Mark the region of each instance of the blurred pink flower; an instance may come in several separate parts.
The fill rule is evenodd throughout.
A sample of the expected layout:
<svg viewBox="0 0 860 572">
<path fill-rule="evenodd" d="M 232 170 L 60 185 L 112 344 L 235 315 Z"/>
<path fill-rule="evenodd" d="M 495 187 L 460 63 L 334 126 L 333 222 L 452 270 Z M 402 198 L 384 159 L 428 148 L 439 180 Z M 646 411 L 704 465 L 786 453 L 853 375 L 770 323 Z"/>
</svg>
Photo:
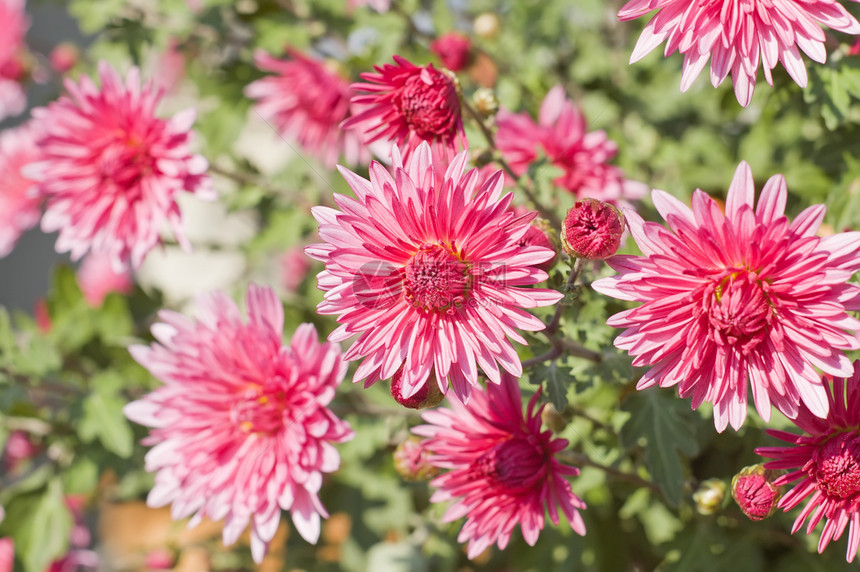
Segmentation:
<svg viewBox="0 0 860 572">
<path fill-rule="evenodd" d="M 285 289 L 289 292 L 295 292 L 304 280 L 311 266 L 311 260 L 305 253 L 303 247 L 293 247 L 288 250 L 281 259 L 281 266 L 283 274 L 282 282 Z"/>
<path fill-rule="evenodd" d="M 23 431 L 15 430 L 10 433 L 8 438 L 2 455 L 5 467 L 5 472 L 12 473 L 16 472 L 20 464 L 32 458 L 40 452 L 40 447 L 35 444 L 30 438 L 29 434 Z"/>
<path fill-rule="evenodd" d="M 617 145 L 609 139 L 604 131 L 588 132 L 584 116 L 565 95 L 562 86 L 555 86 L 548 93 L 542 103 L 537 123 L 526 113 L 515 114 L 503 109 L 497 114 L 497 126 L 496 145 L 515 173 L 520 176 L 526 173 L 530 165 L 538 159 L 539 153 L 543 152 L 551 163 L 564 172 L 554 180 L 554 184 L 571 192 L 578 198 L 588 197 L 616 204 L 641 198 L 646 194 L 647 188 L 644 184 L 626 180 L 619 168 L 608 163 L 617 153 Z"/>
<path fill-rule="evenodd" d="M 656 14 L 645 27 L 630 58 L 630 64 L 639 60 L 666 40 L 665 56 L 680 51 L 684 56 L 681 91 L 687 91 L 711 57 L 710 80 L 716 88 L 731 71 L 736 98 L 744 108 L 751 102 L 760 60 L 766 81 L 773 86 L 771 71 L 780 61 L 795 82 L 804 88 L 807 83 L 807 73 L 798 48 L 819 64 L 826 61 L 825 34 L 820 25 L 851 34 L 860 34 L 860 23 L 836 0 L 808 0 L 784 2 L 749 0 L 631 0 L 618 11 L 618 19 L 622 21 L 639 18 L 657 9 Z"/>
<path fill-rule="evenodd" d="M 247 295 L 248 321 L 244 321 L 235 303 L 220 291 L 198 298 L 199 313 L 196 322 L 171 311 L 162 311 L 152 331 L 158 342 L 150 346 L 131 346 L 131 355 L 165 385 L 123 409 L 130 419 L 153 429 L 143 444 L 155 446 L 146 455 L 146 469 L 157 474 L 147 502 L 153 508 L 171 504 L 175 520 L 193 516 L 189 526 L 196 526 L 205 516 L 216 521 L 226 517 L 222 540 L 227 545 L 233 544 L 250 523 L 252 555 L 260 563 L 279 525 L 281 509 L 290 511 L 295 529 L 309 542 L 316 543 L 320 530 L 320 515 L 328 516 L 318 497 L 324 474 L 337 470 L 340 458 L 332 443 L 343 442 L 354 436 L 350 428 L 327 408 L 347 369 L 337 344 L 320 344 L 313 324 L 302 324 L 294 333 L 289 347 L 282 344 L 283 306 L 272 289 L 251 285 Z"/>
<path fill-rule="evenodd" d="M 125 295 L 130 293 L 133 289 L 133 282 L 130 271 L 126 268 L 119 271 L 115 271 L 110 257 L 102 253 L 90 252 L 84 259 L 77 273 L 77 280 L 85 298 L 92 307 L 100 307 L 108 293 L 115 292 Z"/>
<path fill-rule="evenodd" d="M 325 300 L 318 305 L 319 314 L 336 315 L 341 325 L 328 337 L 336 342 L 359 336 L 344 357 L 349 360 L 364 358 L 353 379 L 367 385 L 392 377 L 403 365 L 401 395 L 407 399 L 435 378 L 443 394 L 450 384 L 457 395 L 466 400 L 472 387 L 478 385 L 478 367 L 494 383 L 500 383 L 499 365 L 516 376 L 522 373 L 521 361 L 508 338 L 526 343 L 516 330 L 537 331 L 546 327 L 542 321 L 522 309 L 554 304 L 563 296 L 557 291 L 529 287 L 547 279 L 547 274 L 536 266 L 554 256 L 551 250 L 535 246 L 523 248 L 519 245 L 535 212 L 517 217 L 509 210 L 512 194 L 501 195 L 503 185 L 499 173 L 477 189 L 477 169 L 465 174 L 467 152 L 458 153 L 442 178 L 435 169 L 429 144 L 423 142 L 405 165 L 396 146 L 393 153 L 393 176 L 378 162 L 371 163 L 369 181 L 345 169 L 341 170 L 358 199 L 335 194 L 334 199 L 341 211 L 321 206 L 312 209 L 324 243 L 307 247 L 306 252 L 327 265 L 318 276 L 319 288 L 325 292 Z"/>
<path fill-rule="evenodd" d="M 153 81 L 164 93 L 169 94 L 175 92 L 186 75 L 186 60 L 185 56 L 179 47 L 181 42 L 175 37 L 168 38 L 166 49 L 157 56 L 153 76 Z"/>
<path fill-rule="evenodd" d="M 450 400 L 450 409 L 441 408 L 424 413 L 423 418 L 428 424 L 412 428 L 415 434 L 427 437 L 421 445 L 431 452 L 428 462 L 446 471 L 429 483 L 436 489 L 430 502 L 455 501 L 442 518 L 447 523 L 465 516 L 466 522 L 458 537 L 459 542 L 469 542 L 467 556 L 472 560 L 495 542 L 501 550 L 506 547 L 515 526 L 519 523 L 524 539 L 533 546 L 544 526 L 545 510 L 554 524 L 559 524 L 559 507 L 576 533 L 585 535 L 585 525 L 579 511 L 586 508 L 585 503 L 574 494 L 566 477 L 579 475 L 579 469 L 561 463 L 555 456 L 569 445 L 567 440 L 553 437 L 550 430 L 541 431 L 541 407 L 536 409 L 538 393 L 531 400 L 524 416 L 519 386 L 516 379 L 505 373 L 499 385 L 488 385 L 486 391 L 476 388 L 468 407 L 455 399 Z"/>
<path fill-rule="evenodd" d="M 291 60 L 279 60 L 262 51 L 256 53 L 255 62 L 259 69 L 276 73 L 249 84 L 245 90 L 246 96 L 257 101 L 255 109 L 262 118 L 273 125 L 281 135 L 297 141 L 302 147 L 329 167 L 333 167 L 341 155 L 350 165 L 365 164 L 370 160 L 370 152 L 362 143 L 358 133 L 344 130 L 339 125 L 350 116 L 350 98 L 354 95 L 347 80 L 326 64 L 311 58 L 291 47 L 288 51 Z"/>
<path fill-rule="evenodd" d="M 754 209 L 755 188 L 750 166 L 740 163 L 728 191 L 724 216 L 716 202 L 699 189 L 694 192 L 691 209 L 664 191 L 654 190 L 651 198 L 670 228 L 644 220 L 630 208 L 625 213 L 629 228 L 644 256 L 617 256 L 607 260 L 620 274 L 593 282 L 596 291 L 624 300 L 643 302 L 642 306 L 611 316 L 608 325 L 627 329 L 616 338 L 615 345 L 635 356 L 634 366 L 653 366 L 640 380 L 636 388 L 677 386 L 680 397 L 692 397 L 693 409 L 705 401 L 713 403 L 715 427 L 721 432 L 729 423 L 738 430 L 746 418 L 749 386 L 759 415 L 768 422 L 772 404 L 790 418 L 796 418 L 801 401 L 818 417 L 828 416 L 827 391 L 814 367 L 834 375 L 849 375 L 853 367 L 842 351 L 860 348 L 855 332 L 860 322 L 845 312 L 858 309 L 859 286 L 846 282 L 860 267 L 860 231 L 819 238 L 815 234 L 824 217 L 824 205 L 811 206 L 790 222 L 784 213 L 788 192 L 782 175 L 769 178 Z"/>
<path fill-rule="evenodd" d="M 14 560 L 14 544 L 12 538 L 5 537 L 0 539 L 0 572 L 13 572 Z"/>
<path fill-rule="evenodd" d="M 26 51 L 25 36 L 29 23 L 25 13 L 25 0 L 0 0 L 0 22 L 2 22 L 2 34 L 0 34 L 0 120 L 10 116 L 19 115 L 26 107 L 26 95 L 21 82 L 24 71 L 21 60 L 22 56 Z"/>
<path fill-rule="evenodd" d="M 437 37 L 430 45 L 431 51 L 439 57 L 445 67 L 453 72 L 457 72 L 461 71 L 467 67 L 470 61 L 472 44 L 469 38 L 461 34 L 454 32 L 450 32 Z"/>
<path fill-rule="evenodd" d="M 350 87 L 357 92 L 366 92 L 352 97 L 352 102 L 360 110 L 343 124 L 344 129 L 354 130 L 362 136 L 365 144 L 381 141 L 395 143 L 400 147 L 405 160 L 423 142 L 433 143 L 435 154 L 449 160 L 460 148 L 467 149 L 468 145 L 463 127 L 457 82 L 451 74 L 438 70 L 431 64 L 419 68 L 401 56 L 394 55 L 395 65 L 375 66 L 375 72 L 360 74 L 367 83 L 355 83 Z"/>
<path fill-rule="evenodd" d="M 773 481 L 776 486 L 797 482 L 791 490 L 781 498 L 777 506 L 787 512 L 798 506 L 806 499 L 807 504 L 797 517 L 791 532 L 796 533 L 809 517 L 806 533 L 811 534 L 821 520 L 826 520 L 818 544 L 818 553 L 822 552 L 831 540 L 838 540 L 850 523 L 846 558 L 849 562 L 854 559 L 860 545 L 860 428 L 860 360 L 853 363 L 853 372 L 848 379 L 835 378 L 830 390 L 824 380 L 825 396 L 829 404 L 828 414 L 822 419 L 802 403 L 795 422 L 804 433 L 799 435 L 769 428 L 767 434 L 789 443 L 783 446 L 757 448 L 755 452 L 764 457 L 774 459 L 764 464 L 767 469 L 791 471 Z"/>
<path fill-rule="evenodd" d="M 391 0 L 347 0 L 347 5 L 348 9 L 352 10 L 360 6 L 368 6 L 377 12 L 384 13 L 390 10 Z"/>
<path fill-rule="evenodd" d="M 37 224 L 41 215 L 40 200 L 36 195 L 35 183 L 21 172 L 24 166 L 40 158 L 40 152 L 36 145 L 36 129 L 31 121 L 26 124 L 0 132 L 0 257 L 8 255 L 13 249 L 20 235 Z"/>
<path fill-rule="evenodd" d="M 149 83 L 141 86 L 138 69 L 133 67 L 124 81 L 106 62 L 100 62 L 99 69 L 102 87 L 98 89 L 86 75 L 77 84 L 66 77 L 65 86 L 69 93 L 47 107 L 32 111 L 40 130 L 37 142 L 43 154 L 40 161 L 29 166 L 25 173 L 35 179 L 46 200 L 46 212 L 42 219 L 42 229 L 47 232 L 60 231 L 56 247 L 59 252 L 70 251 L 74 261 L 91 249 L 109 254 L 117 269 L 128 264 L 138 268 L 147 254 L 160 240 L 159 232 L 165 221 L 169 222 L 176 240 L 187 249 L 191 248 L 184 236 L 176 197 L 184 189 L 205 198 L 214 198 L 215 194 L 206 172 L 209 163 L 202 156 L 192 153 L 190 147 L 195 110 L 189 108 L 170 119 L 158 119 L 154 112 L 162 94 Z"/>
<path fill-rule="evenodd" d="M 49 58 L 52 70 L 60 74 L 64 74 L 73 68 L 77 63 L 80 57 L 79 49 L 74 43 L 64 42 L 54 47 L 50 53 Z"/>
</svg>

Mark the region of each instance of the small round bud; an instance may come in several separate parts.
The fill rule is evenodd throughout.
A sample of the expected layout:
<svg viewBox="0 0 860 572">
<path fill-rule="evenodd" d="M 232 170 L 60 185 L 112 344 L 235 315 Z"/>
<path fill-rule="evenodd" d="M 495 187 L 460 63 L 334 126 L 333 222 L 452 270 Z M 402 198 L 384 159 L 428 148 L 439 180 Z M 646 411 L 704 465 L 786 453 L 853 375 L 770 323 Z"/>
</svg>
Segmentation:
<svg viewBox="0 0 860 572">
<path fill-rule="evenodd" d="M 438 474 L 439 470 L 428 461 L 429 453 L 423 444 L 423 440 L 414 436 L 410 436 L 397 447 L 393 455 L 395 469 L 406 481 L 426 481 Z"/>
<path fill-rule="evenodd" d="M 764 468 L 762 464 L 745 467 L 732 479 L 732 495 L 743 513 L 752 520 L 757 521 L 767 518 L 775 512 L 782 492 L 780 487 L 774 485 L 773 480 L 775 476 L 773 472 Z"/>
<path fill-rule="evenodd" d="M 568 423 L 564 416 L 558 412 L 552 403 L 547 403 L 544 407 L 541 412 L 542 423 L 552 431 L 555 433 L 559 433 L 565 429 Z"/>
<path fill-rule="evenodd" d="M 408 397 L 405 396 L 402 381 L 402 376 L 403 366 L 392 376 L 390 390 L 392 395 L 397 402 L 405 407 L 412 409 L 422 409 L 435 407 L 441 403 L 444 398 L 444 395 L 439 388 L 435 375 L 431 374 L 423 386 L 415 393 Z"/>
<path fill-rule="evenodd" d="M 469 38 L 458 33 L 450 32 L 440 36 L 430 44 L 430 48 L 433 53 L 437 55 L 445 67 L 454 72 L 458 72 L 463 70 L 469 65 L 471 58 L 471 51 L 472 45 Z"/>
<path fill-rule="evenodd" d="M 476 35 L 484 39 L 491 39 L 497 36 L 499 32 L 501 23 L 497 15 L 493 13 L 487 12 L 477 16 L 473 22 L 473 30 Z"/>
<path fill-rule="evenodd" d="M 712 478 L 702 482 L 699 487 L 693 495 L 693 499 L 695 503 L 697 512 L 703 515 L 712 515 L 721 506 L 725 498 L 727 487 L 723 480 L 716 478 Z"/>
<path fill-rule="evenodd" d="M 618 250 L 625 227 L 625 220 L 623 214 L 613 205 L 595 199 L 587 198 L 576 202 L 568 211 L 562 224 L 562 244 L 565 251 L 572 256 L 592 260 L 602 260 L 615 254 Z"/>
<path fill-rule="evenodd" d="M 498 111 L 499 107 L 499 103 L 495 93 L 492 89 L 486 88 L 480 88 L 475 91 L 472 97 L 472 102 L 476 111 L 486 118 L 493 117 Z"/>
<path fill-rule="evenodd" d="M 54 47 L 51 52 L 49 58 L 52 69 L 56 72 L 61 74 L 69 71 L 75 66 L 79 59 L 79 50 L 74 44 L 66 42 Z"/>
</svg>

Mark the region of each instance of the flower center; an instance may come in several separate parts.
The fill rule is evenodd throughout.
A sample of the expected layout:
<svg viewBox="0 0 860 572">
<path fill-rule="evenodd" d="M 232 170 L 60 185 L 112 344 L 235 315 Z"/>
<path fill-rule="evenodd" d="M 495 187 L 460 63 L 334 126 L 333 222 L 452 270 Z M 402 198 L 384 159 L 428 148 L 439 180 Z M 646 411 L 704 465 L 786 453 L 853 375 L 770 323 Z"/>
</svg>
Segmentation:
<svg viewBox="0 0 860 572">
<path fill-rule="evenodd" d="M 735 346 L 745 354 L 749 352 L 766 337 L 769 326 L 775 315 L 769 298 L 765 290 L 768 286 L 754 273 L 743 269 L 730 272 L 710 286 L 712 296 L 706 296 L 705 302 L 712 335 L 715 342 L 720 345 Z"/>
<path fill-rule="evenodd" d="M 830 439 L 814 452 L 811 462 L 805 468 L 810 476 L 816 480 L 819 489 L 828 496 L 843 499 L 850 497 L 860 492 L 860 434 L 853 432 L 844 432 Z"/>
<path fill-rule="evenodd" d="M 271 435 L 281 430 L 284 425 L 284 410 L 287 404 L 283 381 L 280 376 L 266 381 L 263 385 L 251 384 L 244 391 L 237 394 L 231 413 L 231 419 L 240 430 L 246 433 L 250 433 Z"/>
<path fill-rule="evenodd" d="M 457 308 L 462 307 L 466 300 L 470 289 L 470 279 L 469 266 L 447 248 L 436 244 L 422 246 L 405 266 L 403 280 L 405 300 L 414 307 L 430 311 L 451 313 Z"/>
<path fill-rule="evenodd" d="M 112 183 L 131 200 L 138 197 L 128 196 L 129 191 L 134 191 L 141 179 L 151 174 L 154 169 L 154 160 L 150 153 L 149 144 L 142 137 L 119 128 L 114 134 L 114 138 L 102 148 L 98 161 L 99 171 L 103 180 Z"/>
<path fill-rule="evenodd" d="M 447 75 L 435 69 L 424 69 L 421 73 L 406 80 L 400 93 L 400 97 L 395 99 L 393 103 L 398 107 L 406 122 L 417 135 L 426 140 L 455 133 L 459 113 L 459 101 L 455 85 Z"/>
<path fill-rule="evenodd" d="M 530 438 L 515 438 L 509 439 L 497 445 L 475 461 L 475 469 L 483 477 L 488 479 L 495 484 L 509 490 L 525 490 L 530 489 L 545 479 L 547 471 L 547 451 L 532 437 Z"/>
</svg>

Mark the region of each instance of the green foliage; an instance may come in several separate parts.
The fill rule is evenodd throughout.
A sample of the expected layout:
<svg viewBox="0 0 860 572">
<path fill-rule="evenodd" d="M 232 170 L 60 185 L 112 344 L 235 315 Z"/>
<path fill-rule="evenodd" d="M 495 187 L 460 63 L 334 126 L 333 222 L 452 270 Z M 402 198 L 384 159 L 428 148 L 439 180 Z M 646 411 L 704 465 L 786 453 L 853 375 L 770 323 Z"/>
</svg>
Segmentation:
<svg viewBox="0 0 860 572">
<path fill-rule="evenodd" d="M 52 560 L 65 554 L 69 543 L 69 536 L 72 526 L 72 518 L 65 504 L 62 484 L 59 478 L 55 477 L 50 480 L 46 488 L 39 491 L 18 496 L 7 506 L 7 516 L 0 528 L 12 537 L 15 543 L 16 555 L 22 563 L 24 572 L 44 572 Z M 4 528 L 7 522 L 15 524 L 7 530 Z"/>
<path fill-rule="evenodd" d="M 127 401 L 118 393 L 122 390 L 123 381 L 115 372 L 107 371 L 96 375 L 90 382 L 92 392 L 83 400 L 83 415 L 78 426 L 78 432 L 83 442 L 89 443 L 96 439 L 100 441 L 105 449 L 123 458 L 131 457 L 133 443 L 133 435 L 129 424 L 121 410 Z"/>
</svg>

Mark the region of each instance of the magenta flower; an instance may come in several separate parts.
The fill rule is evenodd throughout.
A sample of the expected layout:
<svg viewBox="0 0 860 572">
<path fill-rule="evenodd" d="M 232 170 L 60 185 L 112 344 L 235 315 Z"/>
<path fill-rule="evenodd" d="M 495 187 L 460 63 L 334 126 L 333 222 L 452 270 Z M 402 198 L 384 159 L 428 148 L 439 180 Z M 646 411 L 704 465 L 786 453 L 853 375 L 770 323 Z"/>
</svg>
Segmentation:
<svg viewBox="0 0 860 572">
<path fill-rule="evenodd" d="M 454 72 L 462 71 L 468 67 L 471 56 L 472 45 L 469 38 L 461 34 L 454 32 L 450 32 L 440 36 L 431 42 L 430 47 L 431 51 L 440 59 L 445 67 Z"/>
<path fill-rule="evenodd" d="M 40 200 L 36 195 L 35 183 L 21 172 L 24 166 L 39 159 L 40 153 L 35 143 L 36 132 L 32 122 L 0 132 L 0 257 L 8 255 L 13 249 L 22 233 L 36 225 L 41 215 Z"/>
<path fill-rule="evenodd" d="M 557 291 L 526 287 L 547 279 L 547 273 L 535 267 L 555 255 L 549 248 L 519 246 L 535 213 L 517 217 L 508 210 L 513 195 L 500 196 L 503 184 L 500 171 L 476 189 L 477 170 L 464 174 L 468 153 L 459 153 L 442 177 L 434 167 L 429 145 L 423 142 L 404 167 L 398 148 L 393 150 L 393 176 L 377 162 L 371 163 L 369 181 L 341 168 L 358 200 L 335 194 L 334 198 L 341 211 L 317 206 L 312 211 L 320 225 L 319 234 L 326 243 L 309 246 L 305 252 L 327 265 L 317 278 L 326 298 L 318 305 L 318 313 L 337 315 L 341 325 L 328 337 L 332 342 L 359 336 L 345 356 L 349 360 L 364 358 L 353 379 L 368 386 L 381 379 L 389 379 L 403 366 L 401 392 L 405 399 L 415 394 L 435 375 L 441 391 L 446 393 L 449 380 L 456 394 L 466 401 L 472 386 L 478 384 L 478 367 L 495 383 L 500 383 L 499 364 L 513 375 L 522 375 L 521 361 L 508 338 L 526 343 L 516 330 L 537 331 L 546 327 L 542 321 L 521 309 L 555 304 L 562 296 Z"/>
<path fill-rule="evenodd" d="M 515 114 L 503 109 L 497 115 L 498 131 L 496 137 L 496 145 L 515 173 L 520 176 L 526 173 L 530 165 L 538 159 L 539 153 L 543 152 L 551 163 L 562 170 L 563 174 L 554 180 L 554 184 L 569 191 L 579 198 L 589 197 L 616 204 L 644 197 L 647 189 L 643 184 L 626 180 L 619 168 L 608 163 L 617 155 L 617 145 L 609 139 L 604 131 L 586 132 L 587 126 L 583 115 L 566 96 L 561 86 L 556 86 L 548 92 L 541 106 L 537 125 L 527 113 Z"/>
<path fill-rule="evenodd" d="M 25 0 L 0 0 L 0 22 L 2 22 L 2 35 L 0 35 L 0 120 L 10 116 L 19 115 L 26 107 L 26 95 L 21 82 L 25 72 L 22 62 L 22 55 L 26 52 L 25 35 L 29 22 L 25 12 Z"/>
<path fill-rule="evenodd" d="M 519 523 L 524 539 L 533 546 L 544 526 L 545 510 L 554 524 L 559 524 L 559 507 L 576 533 L 585 535 L 585 525 L 579 511 L 587 506 L 573 493 L 566 477 L 579 475 L 579 469 L 561 463 L 555 456 L 569 445 L 567 439 L 553 438 L 551 430 L 541 431 L 541 407 L 536 409 L 538 393 L 530 401 L 524 416 L 520 390 L 516 379 L 504 374 L 500 385 L 488 385 L 487 390 L 476 389 L 468 407 L 455 399 L 450 400 L 451 409 L 441 408 L 424 413 L 423 418 L 428 424 L 413 428 L 414 433 L 428 438 L 421 444 L 431 452 L 428 462 L 446 471 L 429 483 L 436 489 L 430 502 L 443 502 L 456 499 L 443 518 L 446 523 L 466 516 L 466 522 L 458 537 L 459 542 L 469 542 L 467 555 L 472 560 L 495 542 L 501 550 L 506 547 L 515 526 Z"/>
<path fill-rule="evenodd" d="M 42 152 L 42 160 L 31 165 L 26 173 L 37 181 L 47 202 L 41 228 L 47 232 L 60 231 L 56 246 L 59 252 L 69 251 L 74 261 L 91 249 L 109 254 L 118 268 L 130 264 L 138 268 L 145 256 L 160 240 L 159 232 L 164 222 L 169 222 L 177 242 L 190 249 L 183 233 L 177 195 L 185 189 L 206 198 L 215 198 L 210 179 L 205 174 L 209 163 L 201 156 L 192 153 L 190 147 L 195 110 L 189 108 L 168 120 L 155 117 L 155 109 L 162 95 L 150 84 L 141 85 L 138 70 L 133 67 L 124 81 L 106 62 L 100 62 L 99 69 L 102 87 L 98 89 L 86 75 L 77 84 L 67 78 L 64 85 L 69 93 L 47 107 L 33 110 L 40 132 L 37 142 Z"/>
<path fill-rule="evenodd" d="M 826 61 L 825 34 L 820 25 L 851 34 L 860 34 L 860 23 L 836 0 L 809 0 L 784 2 L 768 0 L 630 0 L 618 13 L 618 19 L 622 21 L 638 18 L 654 10 L 658 11 L 643 31 L 630 58 L 630 64 L 638 61 L 666 40 L 665 56 L 680 51 L 684 56 L 681 91 L 687 91 L 712 56 L 709 79 L 716 88 L 731 73 L 737 101 L 745 107 L 751 102 L 760 61 L 767 82 L 773 86 L 771 71 L 780 61 L 797 85 L 806 87 L 807 73 L 798 48 L 819 64 Z"/>
<path fill-rule="evenodd" d="M 777 506 L 787 512 L 807 500 L 807 504 L 795 520 L 791 533 L 797 532 L 809 517 L 806 533 L 810 535 L 821 520 L 825 520 L 817 551 L 822 552 L 831 540 L 838 540 L 850 523 L 846 558 L 849 562 L 853 560 L 860 545 L 860 428 L 860 360 L 853 363 L 853 372 L 848 379 L 835 378 L 831 390 L 825 389 L 825 396 L 830 406 L 828 415 L 822 419 L 802 403 L 795 422 L 804 433 L 800 435 L 772 429 L 767 430 L 768 434 L 789 444 L 782 446 L 757 448 L 755 452 L 764 457 L 774 459 L 764 464 L 767 469 L 791 471 L 773 481 L 776 486 L 797 482 L 793 488 L 781 498 Z"/>
<path fill-rule="evenodd" d="M 387 64 L 375 67 L 376 72 L 360 74 L 367 83 L 353 83 L 352 89 L 366 94 L 353 96 L 352 103 L 361 110 L 343 124 L 344 129 L 354 130 L 362 135 L 365 145 L 382 140 L 400 145 L 405 159 L 423 142 L 433 143 L 435 152 L 441 157 L 450 158 L 461 148 L 466 149 L 468 145 L 463 127 L 457 82 L 455 78 L 448 73 L 438 70 L 431 64 L 421 67 L 416 66 L 404 58 L 394 55 L 395 65 Z"/>
<path fill-rule="evenodd" d="M 312 59 L 296 49 L 288 49 L 291 60 L 279 60 L 262 51 L 256 53 L 255 62 L 259 69 L 276 73 L 249 84 L 245 90 L 246 96 L 257 101 L 254 109 L 265 120 L 273 125 L 283 137 L 295 140 L 306 150 L 329 167 L 333 167 L 342 155 L 348 164 L 366 164 L 370 159 L 370 153 L 362 143 L 358 133 L 341 129 L 340 124 L 350 116 L 350 99 L 354 94 L 349 84 L 342 76 L 322 62 Z"/>
<path fill-rule="evenodd" d="M 623 215 L 615 206 L 593 199 L 587 198 L 576 202 L 568 211 L 562 224 L 562 242 L 564 250 L 571 256 L 592 260 L 603 260 L 616 253 L 620 245 L 625 228 L 625 220 Z"/>
<path fill-rule="evenodd" d="M 846 282 L 860 267 L 860 233 L 844 233 L 824 238 L 814 236 L 826 211 L 822 204 L 805 209 L 792 223 L 783 215 L 788 193 L 782 175 L 769 178 L 754 210 L 754 183 L 749 165 L 741 162 L 729 187 L 724 216 L 716 202 L 699 189 L 694 192 L 691 210 L 669 194 L 655 189 L 651 198 L 670 228 L 645 221 L 629 208 L 625 213 L 629 229 L 644 256 L 617 256 L 607 260 L 620 274 L 593 282 L 594 289 L 607 295 L 644 304 L 611 317 L 607 324 L 627 329 L 616 338 L 615 345 L 635 356 L 634 366 L 653 366 L 639 381 L 637 388 L 678 386 L 680 397 L 692 397 L 693 409 L 705 401 L 714 403 L 715 426 L 722 432 L 729 422 L 737 430 L 745 421 L 749 386 L 759 415 L 769 421 L 771 403 L 791 419 L 797 416 L 801 401 L 819 418 L 828 415 L 827 392 L 814 368 L 835 375 L 849 375 L 852 365 L 842 350 L 860 349 L 860 343 L 854 334 L 860 323 L 845 312 L 857 309 L 860 287 Z"/>
<path fill-rule="evenodd" d="M 742 512 L 751 520 L 759 521 L 769 517 L 776 510 L 781 494 L 780 487 L 774 484 L 775 472 L 766 469 L 760 464 L 744 467 L 732 480 L 732 495 Z"/>
<path fill-rule="evenodd" d="M 327 408 L 347 369 L 337 344 L 320 344 L 312 324 L 303 324 L 294 332 L 290 346 L 282 345 L 283 307 L 272 289 L 251 285 L 247 295 L 248 321 L 244 322 L 235 303 L 220 291 L 198 299 L 199 317 L 195 322 L 169 310 L 160 312 L 161 321 L 152 327 L 157 344 L 129 348 L 134 358 L 165 384 L 140 400 L 128 404 L 124 410 L 129 419 L 153 429 L 144 444 L 155 446 L 146 455 L 146 469 L 157 474 L 147 503 L 155 508 L 172 503 L 172 515 L 176 520 L 192 516 L 191 527 L 206 517 L 215 520 L 226 518 L 222 541 L 231 545 L 251 522 L 251 549 L 255 561 L 260 562 L 277 529 L 282 509 L 290 511 L 294 526 L 308 542 L 316 543 L 320 530 L 320 515 L 328 516 L 318 497 L 323 474 L 337 470 L 340 457 L 332 444 L 352 438 L 351 428 Z"/>
</svg>

